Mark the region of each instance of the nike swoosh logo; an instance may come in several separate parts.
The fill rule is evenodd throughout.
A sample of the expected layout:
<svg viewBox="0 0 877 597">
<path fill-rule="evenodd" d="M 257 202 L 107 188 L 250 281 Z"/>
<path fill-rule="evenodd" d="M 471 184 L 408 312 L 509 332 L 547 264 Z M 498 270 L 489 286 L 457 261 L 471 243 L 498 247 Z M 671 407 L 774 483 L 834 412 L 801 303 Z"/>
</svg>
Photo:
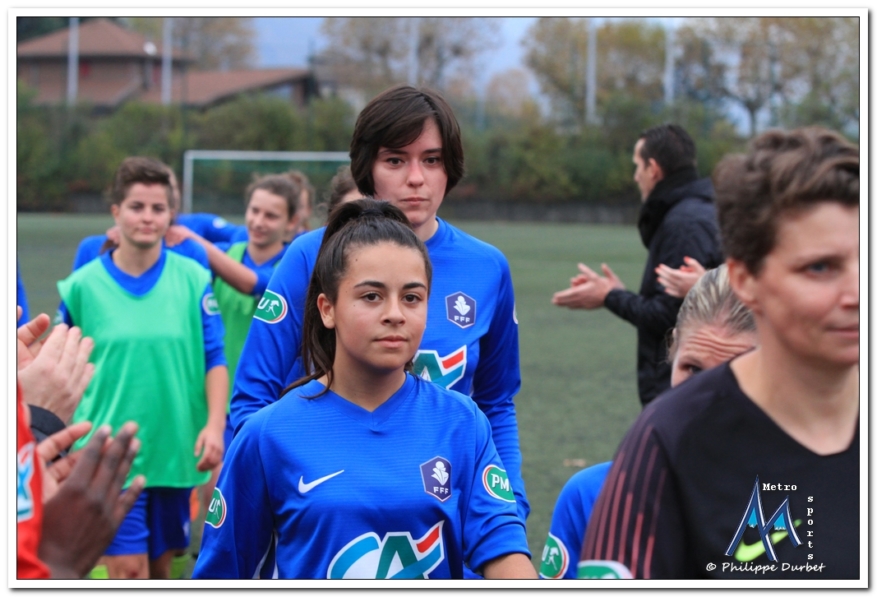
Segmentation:
<svg viewBox="0 0 877 597">
<path fill-rule="evenodd" d="M 304 494 L 310 491 L 317 486 L 326 481 L 344 472 L 343 470 L 333 473 L 308 483 L 304 482 L 303 476 L 301 476 L 298 484 L 298 488 L 300 493 Z"/>
<path fill-rule="evenodd" d="M 738 561 L 743 562 L 749 562 L 754 560 L 766 552 L 764 544 L 760 540 L 752 544 L 747 544 L 741 540 L 734 554 L 734 558 Z M 770 535 L 769 539 L 774 546 L 788 535 L 787 531 L 776 531 Z M 797 527 L 803 522 L 800 519 L 794 522 L 794 526 Z"/>
</svg>

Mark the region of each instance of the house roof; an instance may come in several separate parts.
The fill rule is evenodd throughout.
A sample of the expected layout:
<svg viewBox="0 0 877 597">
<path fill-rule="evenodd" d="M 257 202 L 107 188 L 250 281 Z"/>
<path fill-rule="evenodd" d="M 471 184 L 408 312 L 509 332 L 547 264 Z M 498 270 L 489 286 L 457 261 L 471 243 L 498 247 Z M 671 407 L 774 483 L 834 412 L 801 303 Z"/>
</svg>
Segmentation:
<svg viewBox="0 0 877 597">
<path fill-rule="evenodd" d="M 307 69 L 263 69 L 260 70 L 210 71 L 190 71 L 186 76 L 186 91 L 185 104 L 204 106 L 245 92 L 270 88 L 281 84 L 303 80 L 311 76 Z M 161 86 L 155 86 L 137 99 L 146 102 L 159 103 L 161 99 Z M 171 94 L 173 103 L 182 102 L 182 77 L 174 77 Z"/>
<path fill-rule="evenodd" d="M 150 57 L 161 58 L 162 46 L 160 42 L 153 42 L 156 49 L 154 53 L 147 52 L 146 45 L 149 40 L 141 34 L 134 32 L 106 19 L 93 19 L 79 25 L 79 57 Z M 67 56 L 70 29 L 66 28 L 52 33 L 22 42 L 17 47 L 18 58 L 59 58 Z M 190 61 L 189 55 L 175 49 L 172 55 L 175 60 Z"/>
<path fill-rule="evenodd" d="M 95 106 L 116 107 L 123 102 L 135 96 L 140 89 L 139 82 L 128 80 L 81 80 L 78 85 L 77 94 L 78 101 L 87 102 Z M 67 91 L 65 81 L 58 79 L 44 81 L 37 89 L 36 104 L 49 104 L 64 103 Z"/>
</svg>

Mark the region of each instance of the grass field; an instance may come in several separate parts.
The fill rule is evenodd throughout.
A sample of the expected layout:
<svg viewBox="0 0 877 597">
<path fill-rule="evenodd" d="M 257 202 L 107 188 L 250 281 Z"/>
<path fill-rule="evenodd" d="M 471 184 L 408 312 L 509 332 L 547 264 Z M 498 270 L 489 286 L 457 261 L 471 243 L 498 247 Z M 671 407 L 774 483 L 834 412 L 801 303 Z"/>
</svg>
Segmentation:
<svg viewBox="0 0 877 597">
<path fill-rule="evenodd" d="M 637 290 L 646 256 L 635 228 L 570 224 L 539 224 L 458 222 L 459 227 L 501 249 L 509 259 L 515 287 L 519 325 L 523 384 L 516 401 L 527 492 L 532 509 L 528 524 L 528 538 L 537 568 L 549 525 L 554 502 L 564 482 L 584 464 L 589 465 L 610 459 L 624 433 L 640 410 L 635 381 L 635 328 L 604 310 L 589 312 L 560 309 L 550 303 L 552 292 L 567 287 L 579 260 L 595 268 L 606 261 L 630 288 Z M 86 235 L 102 233 L 112 222 L 109 216 L 23 214 L 18 218 L 18 247 L 20 264 L 32 315 L 42 312 L 54 315 L 59 299 L 55 283 L 69 274 L 77 243 Z"/>
</svg>

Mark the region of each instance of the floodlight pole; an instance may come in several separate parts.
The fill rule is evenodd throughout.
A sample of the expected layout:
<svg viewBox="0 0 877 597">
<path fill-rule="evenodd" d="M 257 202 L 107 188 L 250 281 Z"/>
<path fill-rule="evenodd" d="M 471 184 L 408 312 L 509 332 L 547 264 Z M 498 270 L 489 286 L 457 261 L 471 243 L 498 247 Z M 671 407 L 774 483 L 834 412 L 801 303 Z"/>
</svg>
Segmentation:
<svg viewBox="0 0 877 597">
<path fill-rule="evenodd" d="M 79 52 L 79 17 L 71 17 L 69 21 L 70 23 L 68 41 L 68 57 L 67 80 L 67 106 L 72 107 L 76 102 L 78 91 L 78 74 Z"/>
<path fill-rule="evenodd" d="M 672 105 L 674 101 L 674 68 L 675 28 L 672 20 L 667 20 L 668 25 L 665 28 L 665 58 L 664 79 L 663 83 L 665 104 L 668 106 Z"/>
<path fill-rule="evenodd" d="M 163 20 L 162 82 L 161 97 L 162 105 L 167 106 L 171 105 L 172 67 L 172 35 L 173 17 L 164 17 Z"/>
<path fill-rule="evenodd" d="M 585 120 L 587 124 L 596 124 L 596 74 L 597 52 L 597 37 L 596 18 L 589 16 L 588 21 L 587 56 L 586 87 L 586 109 Z"/>
</svg>

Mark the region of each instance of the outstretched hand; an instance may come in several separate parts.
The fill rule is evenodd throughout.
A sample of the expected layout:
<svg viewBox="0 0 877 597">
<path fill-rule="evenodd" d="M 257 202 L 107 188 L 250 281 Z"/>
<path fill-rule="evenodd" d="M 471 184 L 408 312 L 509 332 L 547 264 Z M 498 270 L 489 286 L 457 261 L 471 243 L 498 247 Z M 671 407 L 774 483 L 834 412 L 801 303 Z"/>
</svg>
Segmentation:
<svg viewBox="0 0 877 597">
<path fill-rule="evenodd" d="M 688 292 L 706 271 L 706 270 L 696 259 L 686 256 L 682 265 L 678 269 L 674 269 L 664 264 L 660 264 L 655 270 L 658 276 L 657 280 L 664 287 L 665 291 L 668 295 L 680 298 L 684 298 Z"/>
<path fill-rule="evenodd" d="M 63 458 L 53 462 L 58 455 L 67 450 L 79 439 L 88 434 L 92 426 L 90 422 L 85 421 L 65 428 L 41 441 L 36 448 L 36 452 L 41 461 L 43 482 L 42 486 L 43 498 L 44 503 L 51 499 L 58 491 L 62 482 L 68 478 L 82 451 L 74 452 Z"/>
<path fill-rule="evenodd" d="M 127 422 L 111 441 L 109 426 L 101 426 L 79 453 L 74 464 L 56 493 L 44 506 L 43 534 L 38 557 L 48 564 L 54 578 L 81 578 L 91 569 L 113 539 L 119 526 L 139 496 L 146 482 L 143 475 L 136 477 L 125 492 L 121 491 L 139 446 L 139 441 L 134 438 L 137 428 L 136 423 Z"/>
<path fill-rule="evenodd" d="M 607 294 L 614 289 L 625 289 L 623 284 L 605 262 L 601 267 L 605 276 L 601 276 L 584 264 L 579 263 L 578 268 L 580 273 L 570 280 L 570 288 L 555 293 L 552 298 L 552 304 L 575 309 L 595 309 L 603 306 Z"/>
<path fill-rule="evenodd" d="M 75 410 L 94 373 L 94 364 L 87 362 L 94 347 L 93 339 L 83 336 L 79 327 L 70 328 L 65 324 L 56 325 L 45 340 L 38 340 L 49 326 L 48 314 L 40 314 L 35 319 L 19 328 L 17 332 L 18 351 L 18 378 L 26 402 L 50 411 L 66 423 L 70 421 Z"/>
</svg>

